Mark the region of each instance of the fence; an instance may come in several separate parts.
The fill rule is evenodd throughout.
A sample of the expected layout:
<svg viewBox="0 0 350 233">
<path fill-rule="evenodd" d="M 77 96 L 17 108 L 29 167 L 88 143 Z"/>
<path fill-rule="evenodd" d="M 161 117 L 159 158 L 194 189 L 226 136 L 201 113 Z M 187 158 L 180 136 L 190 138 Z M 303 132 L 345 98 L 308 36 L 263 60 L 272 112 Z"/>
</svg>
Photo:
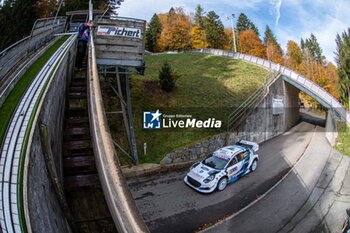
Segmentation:
<svg viewBox="0 0 350 233">
<path fill-rule="evenodd" d="M 252 64 L 257 65 L 274 72 L 278 72 L 285 77 L 287 77 L 287 81 L 291 82 L 295 86 L 315 98 L 316 98 L 322 102 L 333 111 L 336 113 L 350 125 L 350 114 L 339 101 L 317 84 L 295 72 L 279 64 L 260 58 L 245 54 L 239 53 L 234 53 L 230 51 L 221 50 L 215 49 L 200 49 L 191 51 L 189 52 L 202 53 L 223 56 L 231 57 L 248 62 Z"/>
<path fill-rule="evenodd" d="M 49 18 L 39 19 L 35 22 L 30 35 L 17 42 L 0 52 L 0 83 L 6 75 L 12 68 L 18 64 L 18 62 L 31 52 L 36 49 L 41 47 L 45 43 L 52 39 L 53 35 L 57 33 L 63 32 L 66 24 L 66 17 L 58 17 L 56 18 Z"/>
</svg>

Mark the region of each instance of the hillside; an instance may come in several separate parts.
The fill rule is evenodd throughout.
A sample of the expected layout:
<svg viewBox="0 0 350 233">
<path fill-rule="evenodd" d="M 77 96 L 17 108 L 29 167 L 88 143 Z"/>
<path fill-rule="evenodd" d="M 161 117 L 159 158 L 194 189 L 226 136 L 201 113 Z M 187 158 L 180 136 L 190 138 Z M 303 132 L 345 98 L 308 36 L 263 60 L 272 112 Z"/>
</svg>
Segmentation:
<svg viewBox="0 0 350 233">
<path fill-rule="evenodd" d="M 132 90 L 132 97 L 134 124 L 140 159 L 141 162 L 158 162 L 163 158 L 165 154 L 170 152 L 177 148 L 192 144 L 200 140 L 226 130 L 226 124 L 227 116 L 238 106 L 252 93 L 258 88 L 262 86 L 266 77 L 268 77 L 269 72 L 261 68 L 236 60 L 225 57 L 197 54 L 164 54 L 160 55 L 152 55 L 145 58 L 147 68 L 144 76 L 137 75 L 131 76 Z M 163 114 L 188 114 L 201 119 L 213 118 L 221 120 L 225 123 L 220 130 L 196 129 L 171 129 L 149 130 L 142 129 L 142 115 L 143 111 L 155 111 L 159 108 Z M 162 91 L 158 83 L 158 75 L 161 67 L 166 60 L 169 63 L 174 71 L 180 76 L 176 83 L 176 87 L 174 91 L 169 93 Z M 143 144 L 147 142 L 147 155 L 143 156 Z"/>
</svg>

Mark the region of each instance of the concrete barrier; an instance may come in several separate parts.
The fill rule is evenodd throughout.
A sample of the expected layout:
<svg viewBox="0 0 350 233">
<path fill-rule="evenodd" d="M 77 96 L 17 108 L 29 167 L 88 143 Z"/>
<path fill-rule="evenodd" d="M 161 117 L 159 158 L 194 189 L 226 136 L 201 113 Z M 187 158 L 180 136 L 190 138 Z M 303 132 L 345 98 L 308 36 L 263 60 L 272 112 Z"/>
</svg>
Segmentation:
<svg viewBox="0 0 350 233">
<path fill-rule="evenodd" d="M 139 213 L 122 172 L 110 133 L 103 105 L 103 101 L 100 86 L 97 68 L 93 34 L 90 39 L 88 66 L 88 102 L 90 126 L 94 152 L 99 176 L 101 184 L 106 200 L 108 206 L 114 222 L 119 233 L 126 233 L 133 232 L 137 233 L 142 232 L 150 232 Z"/>
<path fill-rule="evenodd" d="M 28 232 L 36 232 L 40 233 L 53 232 L 71 232 L 70 228 L 68 224 L 54 188 L 44 159 L 44 150 L 40 134 L 40 125 L 46 125 L 48 129 L 48 140 L 54 156 L 55 169 L 60 179 L 58 182 L 63 182 L 62 165 L 62 158 L 63 128 L 67 88 L 73 73 L 76 49 L 76 42 L 74 42 L 69 49 L 61 59 L 56 71 L 47 85 L 47 88 L 39 105 L 36 118 L 33 122 L 33 128 L 30 136 L 26 158 L 25 162 L 23 187 L 26 223 Z"/>
</svg>

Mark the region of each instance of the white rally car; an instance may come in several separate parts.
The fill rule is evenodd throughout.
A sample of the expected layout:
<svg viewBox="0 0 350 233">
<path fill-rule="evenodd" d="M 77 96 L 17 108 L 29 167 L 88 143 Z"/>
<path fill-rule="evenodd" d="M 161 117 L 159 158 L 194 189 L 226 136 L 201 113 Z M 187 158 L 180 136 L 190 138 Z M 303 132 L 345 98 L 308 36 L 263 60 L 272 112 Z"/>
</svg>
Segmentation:
<svg viewBox="0 0 350 233">
<path fill-rule="evenodd" d="M 190 170 L 184 179 L 184 182 L 191 187 L 196 190 L 203 193 L 211 193 L 216 189 L 220 191 L 224 190 L 228 184 L 234 182 L 243 176 L 257 168 L 258 156 L 255 152 L 259 149 L 259 144 L 252 142 L 242 140 L 233 145 L 224 147 L 216 151 L 201 162 L 196 162 L 190 169 Z"/>
</svg>

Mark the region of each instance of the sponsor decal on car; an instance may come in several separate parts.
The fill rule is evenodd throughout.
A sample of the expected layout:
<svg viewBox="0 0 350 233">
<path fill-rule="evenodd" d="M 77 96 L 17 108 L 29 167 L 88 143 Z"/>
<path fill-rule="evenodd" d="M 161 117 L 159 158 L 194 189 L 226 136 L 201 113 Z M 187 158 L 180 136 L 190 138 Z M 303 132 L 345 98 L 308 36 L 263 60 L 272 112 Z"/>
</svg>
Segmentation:
<svg viewBox="0 0 350 233">
<path fill-rule="evenodd" d="M 221 191 L 226 188 L 226 184 L 235 182 L 243 176 L 251 172 L 255 171 L 259 156 L 254 153 L 258 150 L 259 146 L 256 142 L 242 141 L 242 140 L 233 145 L 224 147 L 217 150 L 212 154 L 200 162 L 195 163 L 185 177 L 184 182 L 191 187 L 196 190 L 203 193 L 211 193 L 217 189 Z M 252 169 L 253 164 L 254 168 Z"/>
</svg>

